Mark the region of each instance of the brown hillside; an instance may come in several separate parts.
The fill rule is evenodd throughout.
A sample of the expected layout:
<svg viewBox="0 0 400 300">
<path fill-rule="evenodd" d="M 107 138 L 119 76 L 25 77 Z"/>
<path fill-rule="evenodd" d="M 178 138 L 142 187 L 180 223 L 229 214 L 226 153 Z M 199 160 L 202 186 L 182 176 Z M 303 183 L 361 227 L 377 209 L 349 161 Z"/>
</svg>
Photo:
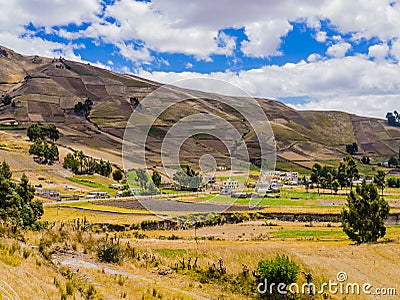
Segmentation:
<svg viewBox="0 0 400 300">
<path fill-rule="evenodd" d="M 135 76 L 119 74 L 90 65 L 65 60 L 61 58 L 55 59 L 33 56 L 23 56 L 0 46 L 0 95 L 9 94 L 15 103 L 15 107 L 0 105 L 0 120 L 14 118 L 24 126 L 28 126 L 30 122 L 55 123 L 60 128 L 62 136 L 59 143 L 78 149 L 91 149 L 96 156 L 96 149 L 102 149 L 120 158 L 121 144 L 125 126 L 134 108 L 129 98 L 135 97 L 141 100 L 161 85 Z M 269 118 L 275 134 L 279 158 L 307 166 L 316 161 L 337 160 L 343 157 L 346 144 L 356 141 L 360 146 L 360 154 L 382 159 L 397 155 L 400 143 L 400 129 L 388 126 L 384 120 L 356 116 L 341 112 L 319 111 L 297 111 L 277 101 L 264 99 L 257 99 Z M 257 158 L 257 146 L 253 147 L 254 135 L 249 129 L 249 124 L 238 114 L 228 107 L 204 100 L 190 100 L 175 106 L 164 113 L 158 123 L 157 128 L 149 139 L 148 151 L 150 159 L 155 163 L 159 162 L 160 140 L 176 120 L 195 112 L 213 113 L 230 121 L 241 133 L 248 143 L 252 157 Z M 220 144 L 207 137 L 187 140 L 180 154 L 190 161 L 196 160 L 204 151 L 215 153 L 218 161 L 223 164 L 227 161 L 226 151 Z M 92 99 L 94 105 L 88 119 L 76 116 L 73 111 L 74 104 L 88 98 Z"/>
</svg>

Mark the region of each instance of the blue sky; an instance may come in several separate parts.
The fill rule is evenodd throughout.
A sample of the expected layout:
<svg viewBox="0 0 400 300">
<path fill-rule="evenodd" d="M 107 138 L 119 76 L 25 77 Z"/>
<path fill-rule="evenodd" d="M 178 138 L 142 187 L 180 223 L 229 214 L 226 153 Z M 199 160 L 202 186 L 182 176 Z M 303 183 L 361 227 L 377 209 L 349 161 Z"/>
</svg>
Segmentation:
<svg viewBox="0 0 400 300">
<path fill-rule="evenodd" d="M 60 55 L 70 59 L 94 64 L 117 72 L 132 73 L 161 82 L 167 82 L 200 76 L 225 80 L 238 85 L 253 96 L 278 99 L 299 109 L 343 110 L 363 115 L 384 117 L 387 110 L 399 109 L 400 89 L 400 4 L 396 1 L 375 0 L 367 1 L 323 0 L 319 1 L 271 0 L 240 1 L 236 0 L 168 0 L 137 1 L 131 0 L 75 0 L 63 1 L 37 0 L 28 2 L 21 0 L 0 0 L 3 13 L 0 22 L 0 44 L 24 54 L 37 54 L 51 57 Z"/>
</svg>

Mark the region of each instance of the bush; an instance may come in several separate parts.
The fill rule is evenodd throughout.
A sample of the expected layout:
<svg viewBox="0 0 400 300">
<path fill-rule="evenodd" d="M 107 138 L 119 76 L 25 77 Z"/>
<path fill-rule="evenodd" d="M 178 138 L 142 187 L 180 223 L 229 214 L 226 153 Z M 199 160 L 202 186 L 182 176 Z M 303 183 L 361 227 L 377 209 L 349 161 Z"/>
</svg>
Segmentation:
<svg viewBox="0 0 400 300">
<path fill-rule="evenodd" d="M 267 283 L 267 292 L 271 284 L 276 284 L 272 292 L 276 292 L 276 286 L 282 283 L 287 286 L 297 281 L 297 278 L 300 268 L 295 262 L 288 257 L 284 255 L 277 255 L 274 259 L 270 260 L 263 260 L 259 261 L 258 266 L 258 271 L 262 283 Z"/>
<path fill-rule="evenodd" d="M 97 250 L 97 255 L 99 260 L 103 262 L 114 263 L 119 263 L 122 258 L 122 250 L 120 246 L 116 244 L 108 243 L 107 244 L 103 244 L 98 247 Z"/>
</svg>

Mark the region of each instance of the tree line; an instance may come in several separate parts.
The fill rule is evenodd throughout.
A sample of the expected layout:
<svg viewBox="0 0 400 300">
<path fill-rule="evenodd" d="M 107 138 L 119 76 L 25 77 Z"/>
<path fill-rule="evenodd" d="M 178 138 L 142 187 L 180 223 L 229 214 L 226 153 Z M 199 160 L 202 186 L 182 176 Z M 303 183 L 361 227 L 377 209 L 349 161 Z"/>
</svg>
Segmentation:
<svg viewBox="0 0 400 300">
<path fill-rule="evenodd" d="M 182 168 L 176 172 L 173 176 L 173 180 L 177 182 L 178 182 L 180 191 L 181 190 L 197 191 L 201 188 L 202 184 L 202 176 L 188 165 L 186 165 L 182 170 Z"/>
<path fill-rule="evenodd" d="M 333 167 L 327 166 L 322 166 L 318 163 L 314 164 L 311 170 L 311 175 L 310 179 L 312 183 L 316 185 L 318 189 L 318 194 L 320 187 L 324 188 L 328 188 L 337 193 L 340 186 L 341 189 L 348 187 L 352 188 L 353 184 L 353 181 L 359 179 L 359 173 L 356 162 L 352 156 L 348 154 L 339 165 L 337 169 Z M 308 181 L 304 176 L 303 183 L 308 189 L 309 185 Z"/>
<path fill-rule="evenodd" d="M 85 175 L 83 174 L 91 175 L 96 173 L 102 176 L 109 177 L 112 171 L 112 166 L 110 162 L 102 159 L 99 160 L 84 154 L 83 151 L 79 151 L 67 154 L 63 162 L 63 167 L 70 170 L 75 174 L 80 175 Z"/>
</svg>

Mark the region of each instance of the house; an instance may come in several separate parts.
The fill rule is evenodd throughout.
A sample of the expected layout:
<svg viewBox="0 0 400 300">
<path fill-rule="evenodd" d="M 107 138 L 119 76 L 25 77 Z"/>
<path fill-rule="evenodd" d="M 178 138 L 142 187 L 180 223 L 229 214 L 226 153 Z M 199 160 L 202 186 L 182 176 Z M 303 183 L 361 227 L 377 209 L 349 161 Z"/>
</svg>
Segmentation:
<svg viewBox="0 0 400 300">
<path fill-rule="evenodd" d="M 268 193 L 266 192 L 270 191 L 271 183 L 268 181 L 264 181 L 262 182 L 258 182 L 255 187 L 255 192 L 258 193 Z"/>
<path fill-rule="evenodd" d="M 59 190 L 49 190 L 41 188 L 37 188 L 36 191 L 37 196 L 52 200 L 59 201 L 61 201 L 61 197 L 60 192 Z"/>
<path fill-rule="evenodd" d="M 87 194 L 86 199 L 103 199 L 110 198 L 110 196 L 108 192 L 88 192 L 88 196 Z"/>
<path fill-rule="evenodd" d="M 214 176 L 209 176 L 205 177 L 205 182 L 208 184 L 215 184 L 216 182 L 216 177 Z"/>
<path fill-rule="evenodd" d="M 124 186 L 120 184 L 111 184 L 107 187 L 118 190 L 123 190 L 124 188 Z"/>
<path fill-rule="evenodd" d="M 222 171 L 227 170 L 227 168 L 223 166 L 217 166 L 216 169 L 218 171 Z"/>
<path fill-rule="evenodd" d="M 231 190 L 238 190 L 239 186 L 238 182 L 237 180 L 233 180 L 230 178 L 226 179 L 228 180 L 223 181 L 223 188 L 225 188 Z"/>
</svg>

